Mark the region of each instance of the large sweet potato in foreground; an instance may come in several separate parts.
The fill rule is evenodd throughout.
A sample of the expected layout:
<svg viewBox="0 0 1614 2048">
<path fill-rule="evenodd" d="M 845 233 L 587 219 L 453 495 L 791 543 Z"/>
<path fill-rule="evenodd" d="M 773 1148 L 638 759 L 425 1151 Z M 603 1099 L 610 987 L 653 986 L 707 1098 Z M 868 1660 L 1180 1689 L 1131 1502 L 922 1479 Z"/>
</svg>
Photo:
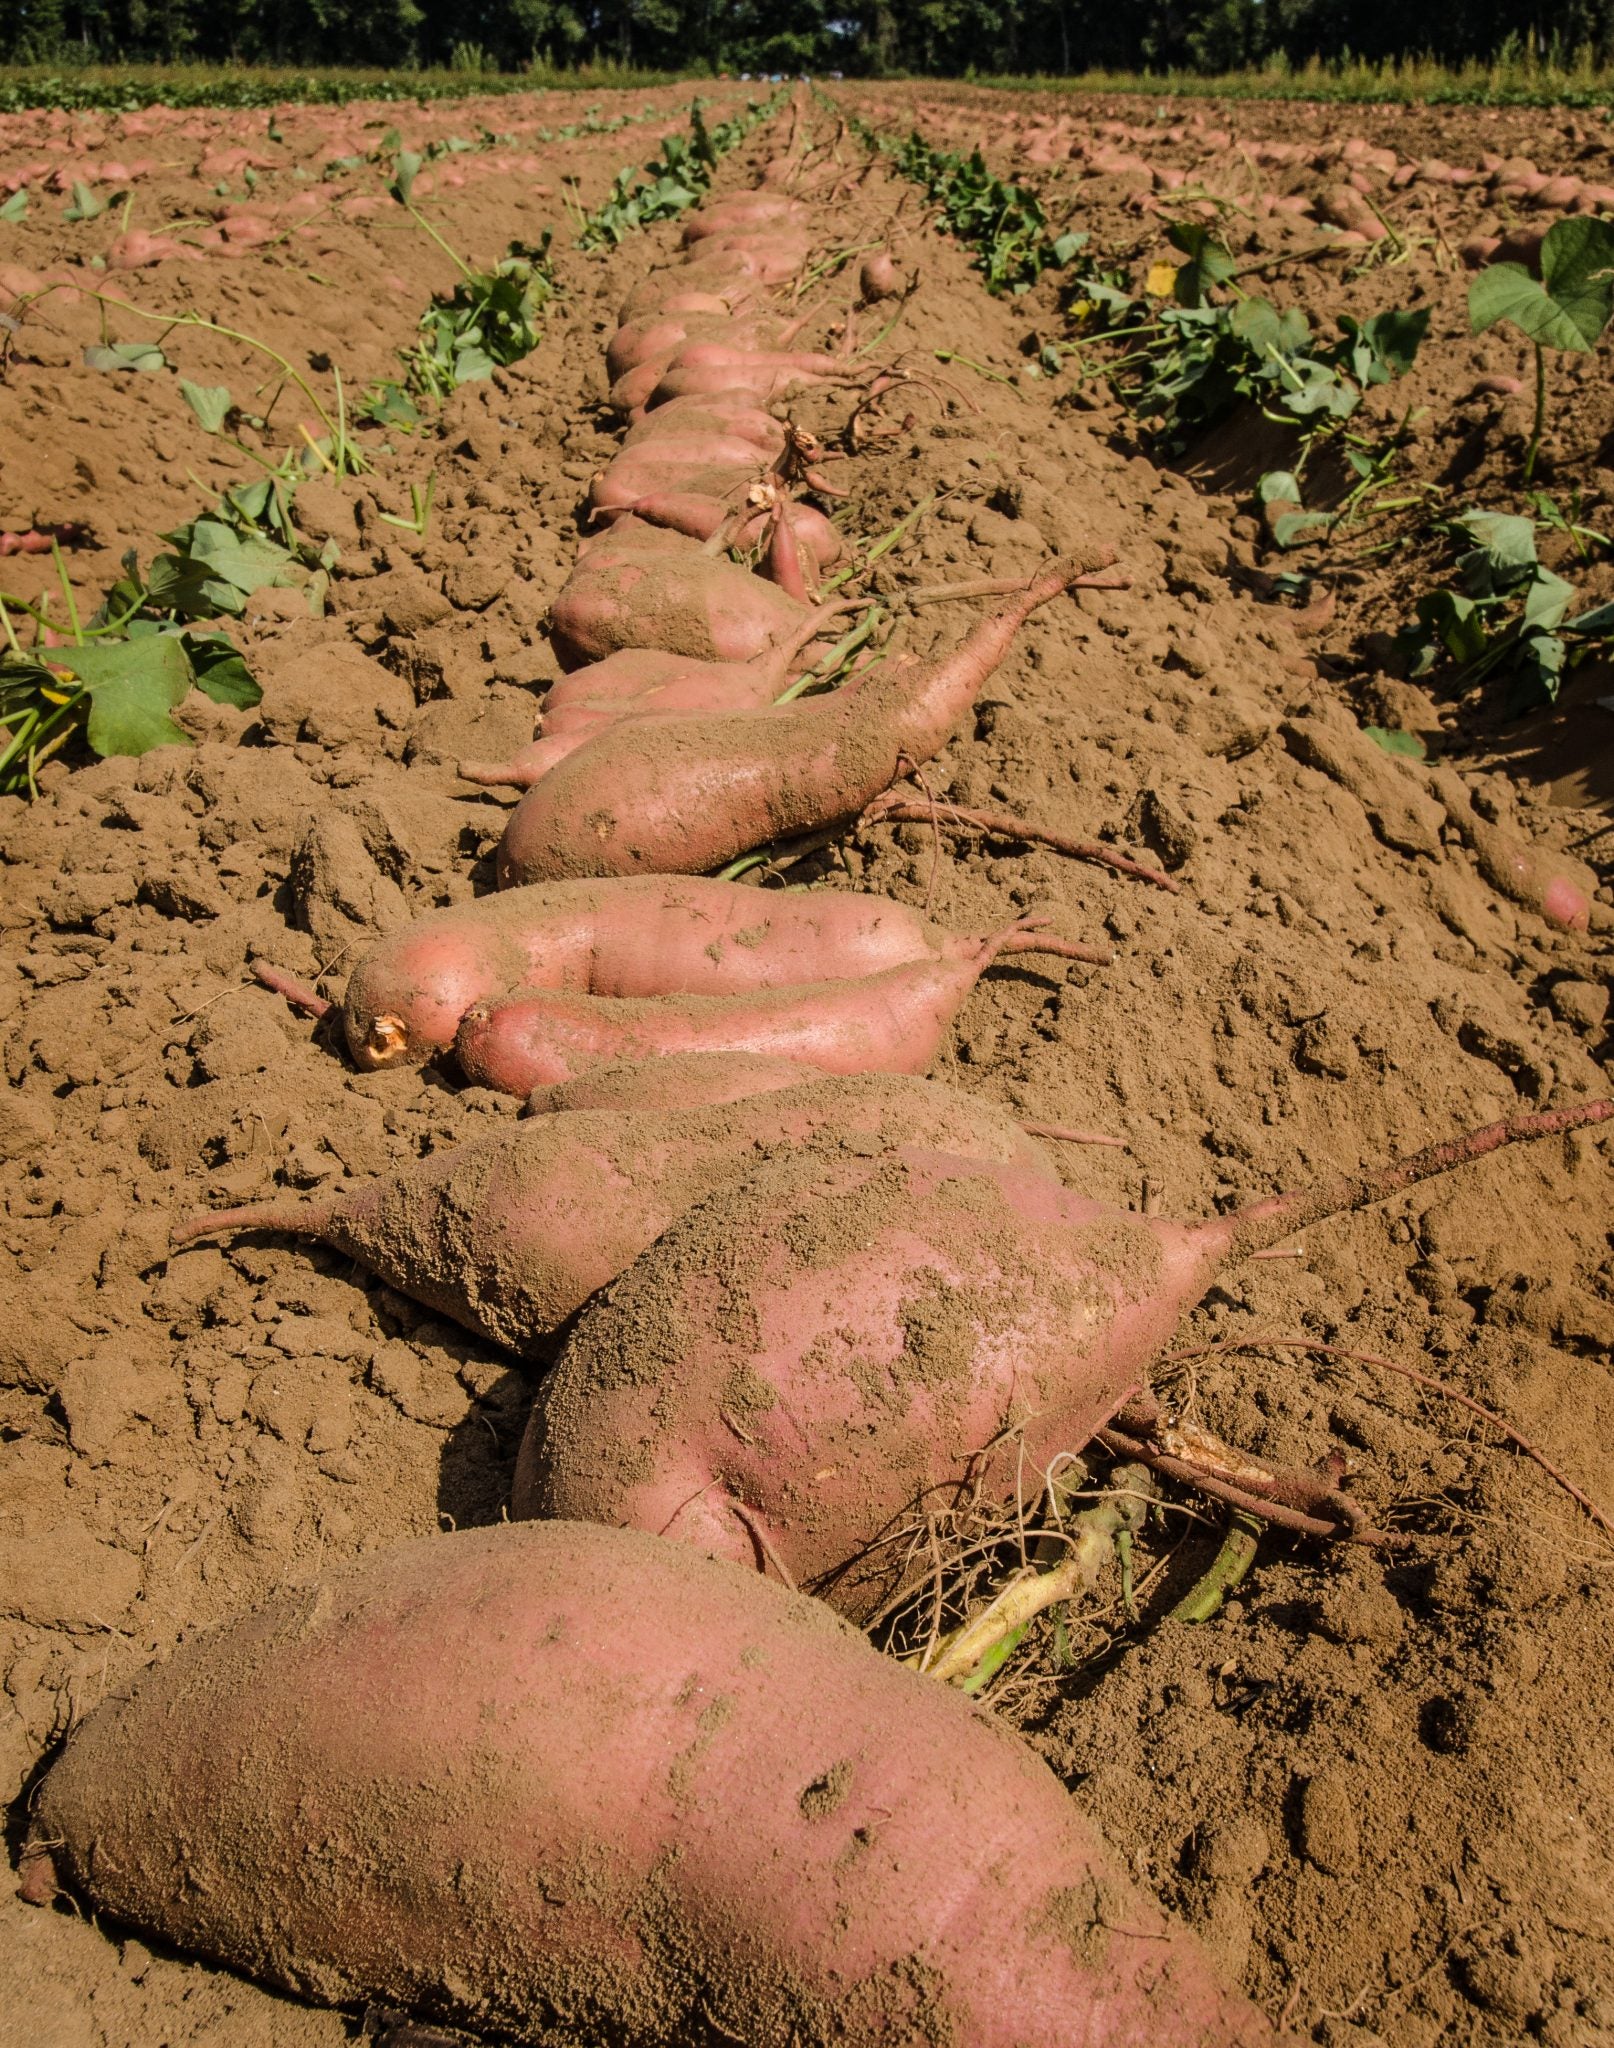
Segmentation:
<svg viewBox="0 0 1614 2048">
<path fill-rule="evenodd" d="M 114 1694 L 84 1722 L 42 1785 L 24 1863 L 24 1894 L 44 1901 L 59 1882 L 136 1927 L 326 2003 L 380 2001 L 553 2048 L 652 2048 L 741 2040 L 753 2048 L 1190 2048 L 1258 2048 L 1274 2039 L 1259 2014 L 1218 1985 L 1197 1945 L 1136 1892 L 1045 1765 L 949 1691 L 882 1658 L 824 1608 L 759 1577 L 632 1532 L 554 1524 L 427 1538 L 345 1568 L 180 1651 Z"/>
</svg>

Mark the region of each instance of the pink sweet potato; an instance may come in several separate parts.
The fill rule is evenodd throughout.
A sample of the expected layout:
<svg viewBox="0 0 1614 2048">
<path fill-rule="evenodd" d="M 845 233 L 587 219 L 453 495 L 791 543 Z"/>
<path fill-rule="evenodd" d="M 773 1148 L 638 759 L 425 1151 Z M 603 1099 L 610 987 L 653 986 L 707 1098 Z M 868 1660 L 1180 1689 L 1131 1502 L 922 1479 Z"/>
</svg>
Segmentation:
<svg viewBox="0 0 1614 2048">
<path fill-rule="evenodd" d="M 652 649 L 624 649 L 600 662 L 571 672 L 552 685 L 544 701 L 540 734 L 506 763 L 461 762 L 458 771 L 463 779 L 487 786 L 529 787 L 571 752 L 609 724 L 626 719 L 763 707 L 775 702 L 802 661 L 804 645 L 821 630 L 813 618 L 796 638 L 745 663 L 701 661 Z"/>
<path fill-rule="evenodd" d="M 944 1035 L 980 976 L 999 956 L 1037 951 L 1101 961 L 1108 956 L 1046 936 L 1024 921 L 979 942 L 965 957 L 907 962 L 868 976 L 827 980 L 735 995 L 608 998 L 575 991 L 533 990 L 492 998 L 469 1009 L 454 1043 L 458 1064 L 471 1082 L 522 1097 L 535 1088 L 566 1080 L 601 1064 L 704 1051 L 757 1053 L 790 1059 L 831 1074 L 924 1074 L 936 1057 Z"/>
<path fill-rule="evenodd" d="M 1451 769 L 1436 769 L 1431 776 L 1431 787 L 1474 856 L 1482 875 L 1500 892 L 1562 930 L 1583 933 L 1589 929 L 1592 906 L 1599 879 L 1595 871 L 1571 855 L 1558 854 L 1519 837 L 1481 816 L 1461 779 Z"/>
<path fill-rule="evenodd" d="M 585 1109 L 652 1109 L 660 1111 L 719 1105 L 804 1084 L 800 1063 L 770 1055 L 743 1052 L 695 1052 L 662 1056 L 648 1062 L 631 1061 L 596 1067 L 570 1080 L 533 1089 L 522 1108 L 522 1116 L 547 1115 Z"/>
<path fill-rule="evenodd" d="M 904 281 L 889 253 L 881 250 L 867 256 L 860 268 L 859 277 L 860 294 L 865 301 L 871 303 L 898 295 L 904 288 Z"/>
<path fill-rule="evenodd" d="M 689 493 L 732 502 L 731 509 L 739 508 L 750 485 L 761 479 L 767 469 L 767 461 L 756 448 L 741 443 L 745 451 L 736 461 L 703 460 L 698 449 L 683 455 L 666 455 L 656 448 L 625 451 L 591 481 L 588 504 L 595 514 L 614 515 L 633 509 L 639 501 L 668 494 Z"/>
<path fill-rule="evenodd" d="M 302 1199 L 286 1197 L 200 1214 L 175 1228 L 176 1244 L 243 1229 L 279 1231 L 327 1242 L 398 1290 L 523 1356 L 544 1357 L 557 1330 L 598 1290 L 608 1284 L 694 1202 L 749 1174 L 775 1145 L 830 1158 L 844 1148 L 871 1157 L 914 1142 L 935 1145 L 967 1158 L 1018 1164 L 1035 1178 L 1054 1175 L 1047 1154 L 1002 1111 L 948 1088 L 905 1076 L 832 1077 L 796 1066 L 793 1087 L 675 1108 L 657 1107 L 644 1090 L 638 1104 L 513 1121 L 478 1139 L 432 1153 L 392 1174 Z M 674 1074 L 686 1097 L 691 1087 L 687 1072 Z"/>
<path fill-rule="evenodd" d="M 858 1617 L 878 1610 L 904 1576 L 902 1531 L 969 1485 L 1011 1499 L 1018 1479 L 1083 1446 L 1145 1381 L 1155 1356 L 1222 1267 L 1334 1214 L 1371 1203 L 1515 1140 L 1542 1138 L 1610 1117 L 1606 1101 L 1501 1123 L 1398 1163 L 1189 1225 L 1105 1205 L 1017 1173 L 913 1152 L 872 1162 L 778 1164 L 749 1186 L 727 1190 L 685 1214 L 580 1321 L 538 1397 L 517 1471 L 515 1512 L 633 1525 L 745 1561 L 755 1535 L 794 1578 Z M 731 1424 L 743 1388 L 743 1429 Z"/>
<path fill-rule="evenodd" d="M 626 430 L 621 443 L 623 450 L 694 435 L 719 434 L 727 438 L 744 438 L 770 457 L 777 457 L 787 444 L 783 425 L 762 409 L 734 399 L 694 397 L 666 403 Z"/>
<path fill-rule="evenodd" d="M 761 710 L 718 716 L 652 719 L 610 728 L 560 763 L 520 801 L 507 826 L 497 855 L 500 885 L 570 876 L 713 870 L 760 844 L 853 817 L 896 778 L 903 763 L 922 765 L 946 742 L 1006 653 L 1026 616 L 1064 590 L 1090 565 L 1072 559 L 1058 562 L 1031 582 L 1007 609 L 982 621 L 957 650 L 933 664 L 892 664 L 827 695 Z"/>
<path fill-rule="evenodd" d="M 354 967 L 341 1006 L 346 1041 L 357 1064 L 367 1069 L 426 1059 L 452 1046 L 464 1015 L 478 1001 L 524 988 L 569 989 L 629 998 L 669 994 L 727 994 L 880 971 L 907 961 L 969 957 L 979 940 L 946 932 L 903 904 L 855 892 L 765 893 L 729 881 L 648 877 L 508 891 L 426 914 L 378 942 Z"/>
<path fill-rule="evenodd" d="M 625 648 L 654 648 L 707 660 L 748 661 L 798 633 L 807 616 L 801 605 L 743 567 L 688 546 L 649 549 L 630 543 L 614 549 L 592 548 L 575 569 L 551 609 L 552 640 L 563 667 L 571 670 Z"/>
<path fill-rule="evenodd" d="M 811 209 L 789 196 L 758 191 L 706 205 L 691 215 L 683 230 L 681 239 L 686 248 L 692 248 L 711 237 L 735 231 L 751 231 L 761 227 L 795 226 L 811 219 Z"/>
<path fill-rule="evenodd" d="M 824 384 L 869 385 L 880 372 L 856 368 L 847 360 L 809 352 L 734 350 L 726 353 L 704 354 L 689 362 L 676 355 L 644 403 L 652 410 L 664 402 L 681 397 L 741 396 L 759 405 L 769 405 L 797 387 Z"/>
<path fill-rule="evenodd" d="M 883 1658 L 817 1602 L 635 1532 L 541 1525 L 430 1536 L 325 1574 L 115 1688 L 78 1728 L 40 1788 L 23 1857 L 23 1896 L 42 1903 L 67 1886 L 117 1922 L 326 2004 L 379 2002 L 539 2048 L 658 2048 L 694 2041 L 976 2048 L 1269 2048 L 1273 2035 L 1255 2009 L 1220 1986 L 1196 1942 L 1137 1891 L 1045 1764 L 951 1690 Z"/>
<path fill-rule="evenodd" d="M 685 263 L 649 273 L 632 288 L 618 310 L 618 323 L 624 325 L 661 314 L 672 316 L 685 311 L 733 313 L 749 309 L 760 301 L 762 290 L 752 279 L 736 278 L 726 270 L 721 276 L 711 274 L 715 266 Z"/>
</svg>

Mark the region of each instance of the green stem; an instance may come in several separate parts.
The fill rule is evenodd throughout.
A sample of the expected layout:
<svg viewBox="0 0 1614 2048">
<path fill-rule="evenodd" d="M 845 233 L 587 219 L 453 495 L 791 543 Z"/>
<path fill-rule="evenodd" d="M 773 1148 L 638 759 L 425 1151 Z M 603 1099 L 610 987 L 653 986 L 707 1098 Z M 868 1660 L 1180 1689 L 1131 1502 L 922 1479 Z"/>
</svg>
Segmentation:
<svg viewBox="0 0 1614 2048">
<path fill-rule="evenodd" d="M 1255 1556 L 1262 1524 L 1256 1518 L 1239 1510 L 1232 1515 L 1222 1544 L 1210 1567 L 1169 1613 L 1167 1619 L 1198 1623 L 1210 1620 L 1219 1612 L 1225 1599 L 1243 1580 Z"/>
<path fill-rule="evenodd" d="M 1523 481 L 1527 485 L 1531 482 L 1545 425 L 1546 397 L 1546 380 L 1545 353 L 1541 342 L 1534 343 L 1535 362 L 1535 411 L 1531 438 L 1526 454 L 1523 471 Z"/>
<path fill-rule="evenodd" d="M 102 293 L 88 292 L 103 308 L 112 307 L 167 328 L 190 327 L 211 332 L 239 343 L 265 356 L 278 366 L 288 380 L 300 389 L 328 432 L 335 436 L 336 425 L 307 380 L 288 359 L 264 342 L 243 332 L 194 314 L 153 313 L 138 307 L 126 300 Z"/>
<path fill-rule="evenodd" d="M 468 282 L 474 281 L 476 273 L 472 270 L 424 215 L 411 203 L 405 202 L 407 212 L 457 267 L 463 279 Z"/>
<path fill-rule="evenodd" d="M 85 637 L 71 584 L 67 574 L 59 543 L 53 534 L 51 542 L 51 552 L 69 623 L 75 645 L 82 645 Z"/>
<path fill-rule="evenodd" d="M 790 685 L 774 700 L 776 704 L 785 704 L 793 701 L 814 685 L 833 678 L 849 656 L 868 640 L 880 615 L 877 608 L 865 614 L 862 620 L 817 663 Z"/>
</svg>

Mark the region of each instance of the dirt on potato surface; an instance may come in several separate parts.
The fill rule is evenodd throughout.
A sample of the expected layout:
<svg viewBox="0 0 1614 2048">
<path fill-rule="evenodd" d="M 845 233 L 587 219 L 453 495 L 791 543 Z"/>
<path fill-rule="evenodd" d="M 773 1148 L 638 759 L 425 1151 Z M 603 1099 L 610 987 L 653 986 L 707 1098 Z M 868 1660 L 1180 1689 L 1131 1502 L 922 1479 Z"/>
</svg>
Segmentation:
<svg viewBox="0 0 1614 2048">
<path fill-rule="evenodd" d="M 560 286 L 538 351 L 457 395 L 363 478 L 302 486 L 297 516 L 340 548 L 322 615 L 297 591 L 263 592 L 235 632 L 265 690 L 257 711 L 183 705 L 194 747 L 47 767 L 38 800 L 0 799 L 6 1310 L 0 1341 L 0 1747 L 9 1797 L 68 1726 L 126 1673 L 332 1560 L 501 1515 L 533 1383 L 526 1369 L 319 1248 L 265 1236 L 167 1254 L 169 1224 L 197 1208 L 374 1175 L 514 1110 L 434 1069 L 353 1073 L 331 1039 L 251 982 L 252 958 L 332 981 L 370 934 L 485 889 L 510 796 L 459 782 L 456 758 L 502 759 L 527 740 L 555 663 L 543 622 L 576 557 L 579 505 L 617 436 L 604 407 L 604 347 L 627 289 L 677 245 L 670 225 L 585 257 L 544 185 L 574 172 L 586 206 L 663 131 L 654 124 L 543 146 L 548 163 L 419 196 L 482 261 L 553 224 Z M 1559 712 L 1522 721 L 1388 673 L 1376 635 L 1402 624 L 1432 543 L 1312 574 L 1336 600 L 1324 620 L 1271 601 L 1271 555 L 1235 447 L 1161 462 L 1101 385 L 1031 375 L 1025 344 L 1060 321 L 1058 281 L 996 301 L 911 188 L 878 165 L 825 209 L 825 251 L 883 236 L 920 283 L 874 354 L 923 372 L 833 469 L 845 534 L 872 540 L 936 500 L 868 576 L 920 657 L 961 637 L 969 605 L 898 606 L 904 588 L 1030 574 L 1052 554 L 1112 544 L 1133 585 L 1044 607 L 925 781 L 939 798 L 1028 817 L 1167 869 L 1178 895 L 1040 850 L 896 825 L 845 835 L 786 879 L 885 892 L 966 931 L 1033 909 L 1117 952 L 1111 968 L 1002 964 L 970 996 L 936 1074 L 1025 1118 L 1111 1132 L 1127 1149 L 1067 1148 L 1073 1186 L 1187 1218 L 1507 1115 L 1607 1093 L 1610 888 L 1599 887 L 1588 934 L 1559 933 L 1483 878 L 1419 764 L 1374 747 L 1364 722 L 1416 731 L 1517 838 L 1609 869 L 1607 684 L 1577 674 Z M 1416 1540 L 1393 1557 L 1264 1536 L 1253 1572 L 1215 1622 L 1188 1628 L 1164 1612 L 1210 1561 L 1220 1522 L 1174 1510 L 1150 1541 L 1138 1624 L 1112 1595 L 1070 1629 L 1071 1669 L 1042 1635 L 995 1691 L 1150 1887 L 1199 1929 L 1231 1980 L 1328 2046 L 1614 2042 L 1609 1543 L 1541 1472 L 1465 1411 L 1373 1364 L 1258 1343 L 1279 1337 L 1395 1358 L 1499 1411 L 1593 1494 L 1606 1494 L 1614 1431 L 1608 1141 L 1592 1132 L 1508 1152 L 1223 1275 L 1181 1340 L 1226 1348 L 1160 1375 L 1161 1392 L 1253 1455 L 1311 1465 L 1342 1455 L 1363 1505 Z M 27 312 L 0 380 L 0 528 L 82 521 L 95 545 L 66 559 L 82 597 L 249 467 L 199 428 L 172 378 L 83 368 L 100 314 L 61 293 Z M 350 176 L 376 209 L 332 208 L 242 256 L 176 258 L 118 279 L 135 304 L 194 307 L 350 381 L 388 375 L 449 263 L 384 199 L 384 170 Z M 4 1903 L 0 2027 L 33 2044 L 338 2044 L 352 2025 L 74 1916 Z M 1388 217 L 1427 206 L 1434 226 L 1394 265 L 1296 264 L 1268 288 L 1317 317 L 1429 302 L 1430 338 L 1393 402 L 1428 406 L 1412 459 L 1480 503 L 1518 470 L 1521 399 L 1465 399 L 1478 374 L 1521 370 L 1522 344 L 1467 336 L 1458 241 L 1507 221 L 1484 189 L 1382 176 Z M 1218 192 L 1320 177 L 1252 162 L 1254 141 L 1348 142 L 1477 168 L 1486 152 L 1596 179 L 1614 164 L 1588 117 L 1196 104 L 1149 157 Z M 1149 103 L 1014 100 L 958 89 L 841 89 L 865 120 L 985 154 L 1110 248 L 1159 253 L 1155 177 L 1072 160 Z M 135 182 L 148 231 L 211 210 L 213 147 L 281 154 L 251 197 L 285 206 L 363 142 L 366 111 L 286 110 L 260 145 L 255 117 L 186 115 L 183 163 Z M 26 116 L 0 124 L 0 177 L 30 161 L 179 153 L 169 132 Z M 1551 484 L 1595 508 L 1609 391 L 1595 356 L 1567 368 Z M 36 204 L 3 253 L 35 280 L 109 247 L 113 228 Z M 256 382 L 239 349 L 189 329 L 164 344 L 192 382 Z M 830 277 L 803 346 L 841 343 L 852 284 Z M 722 165 L 718 192 L 750 186 L 777 140 L 765 127 Z M 853 401 L 829 390 L 789 408 L 833 446 Z M 399 127 L 476 134 L 465 107 L 366 116 Z M 435 470 L 435 513 L 424 538 L 385 522 Z M 0 588 L 37 598 L 51 569 L 11 559 Z M 1271 212 L 1250 224 L 1254 260 L 1292 230 Z M 530 110 L 503 100 L 486 125 L 511 134 Z M 550 95 L 533 128 L 580 117 Z M 861 341 L 891 314 L 853 313 Z"/>
</svg>

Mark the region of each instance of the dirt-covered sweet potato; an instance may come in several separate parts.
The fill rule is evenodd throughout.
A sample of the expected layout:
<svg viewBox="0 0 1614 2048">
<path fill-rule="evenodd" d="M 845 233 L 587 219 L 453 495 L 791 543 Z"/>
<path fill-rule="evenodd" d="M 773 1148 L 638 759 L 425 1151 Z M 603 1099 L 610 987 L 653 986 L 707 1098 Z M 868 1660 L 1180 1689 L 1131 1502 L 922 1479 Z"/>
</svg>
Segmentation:
<svg viewBox="0 0 1614 2048">
<path fill-rule="evenodd" d="M 39 1789 L 23 1863 L 24 1896 L 43 1903 L 64 1885 L 114 1920 L 324 2004 L 378 2003 L 538 2048 L 673 2048 L 739 2040 L 761 2048 L 1262 2048 L 1274 2038 L 1257 2011 L 1221 1985 L 1194 1939 L 1139 1892 L 1045 1764 L 952 1691 L 882 1657 L 819 1604 L 757 1577 L 630 1531 L 547 1525 L 431 1536 L 327 1573 L 114 1688 L 80 1726 Z"/>
<path fill-rule="evenodd" d="M 246 1229 L 286 1232 L 330 1243 L 393 1287 L 524 1356 L 544 1356 L 557 1329 L 599 1288 L 609 1283 L 693 1202 L 753 1170 L 778 1146 L 833 1156 L 842 1147 L 869 1156 L 921 1141 L 971 1157 L 1019 1163 L 1034 1175 L 1052 1175 L 1049 1158 L 1018 1124 L 991 1105 L 944 1086 L 887 1074 L 837 1079 L 796 1066 L 794 1087 L 690 1106 L 656 1104 L 642 1088 L 634 1105 L 574 1111 L 508 1123 L 475 1140 L 435 1151 L 391 1174 L 303 1198 L 287 1197 L 198 1215 L 175 1229 L 176 1243 Z"/>
<path fill-rule="evenodd" d="M 803 1066 L 834 1074 L 923 1074 L 934 1062 L 945 1034 L 981 974 L 1003 953 L 1043 952 L 1103 962 L 1108 954 L 1047 936 L 1023 922 L 978 942 L 970 955 L 905 962 L 870 975 L 722 996 L 662 996 L 634 1001 L 544 988 L 493 998 L 468 1010 L 455 1041 L 456 1060 L 471 1082 L 517 1096 L 575 1076 L 601 1064 L 703 1051 L 750 1052 L 799 1061 Z"/>
<path fill-rule="evenodd" d="M 539 1393 L 517 1471 L 514 1511 L 635 1526 L 743 1561 L 755 1540 L 795 1579 L 859 1618 L 877 1611 L 906 1578 L 909 1549 L 927 1514 L 972 1488 L 1004 1500 L 1061 1454 L 1076 1454 L 1146 1380 L 1157 1354 L 1224 1265 L 1517 1140 L 1543 1139 L 1609 1118 L 1614 1103 L 1603 1101 L 1496 1124 L 1402 1160 L 1191 1224 L 1112 1207 L 1012 1169 L 909 1151 L 871 1161 L 788 1161 L 687 1211 L 580 1321 Z"/>
<path fill-rule="evenodd" d="M 1072 558 L 1055 563 L 1001 611 L 983 620 L 959 646 L 937 661 L 879 667 L 830 694 L 759 710 L 701 717 L 651 719 L 610 728 L 564 760 L 524 797 L 507 824 L 496 860 L 501 886 L 566 876 L 711 871 L 760 844 L 854 817 L 908 765 L 922 764 L 946 743 L 1032 611 L 1056 597 L 1092 565 Z"/>
</svg>

